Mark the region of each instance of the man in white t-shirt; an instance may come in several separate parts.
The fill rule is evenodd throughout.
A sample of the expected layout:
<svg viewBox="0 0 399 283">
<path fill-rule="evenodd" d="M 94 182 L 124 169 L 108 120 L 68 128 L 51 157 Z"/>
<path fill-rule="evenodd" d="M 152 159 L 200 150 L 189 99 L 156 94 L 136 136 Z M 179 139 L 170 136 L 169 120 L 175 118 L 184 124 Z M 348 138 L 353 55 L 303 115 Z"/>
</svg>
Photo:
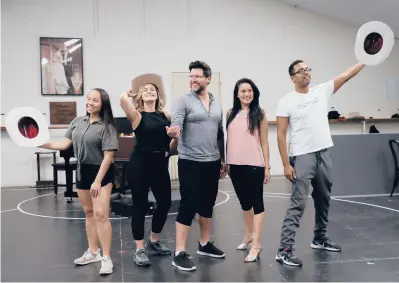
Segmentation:
<svg viewBox="0 0 399 283">
<path fill-rule="evenodd" d="M 328 215 L 332 182 L 331 171 L 332 163 L 328 148 L 333 146 L 328 120 L 328 103 L 330 98 L 341 86 L 364 68 L 364 64 L 358 63 L 349 68 L 344 72 L 330 81 L 310 87 L 311 75 L 311 69 L 301 60 L 296 60 L 289 67 L 289 74 L 295 86 L 295 90 L 280 99 L 278 105 L 276 114 L 277 118 L 278 145 L 284 168 L 284 174 L 292 183 L 292 189 L 291 200 L 282 227 L 280 246 L 276 256 L 276 261 L 293 266 L 301 266 L 302 262 L 295 254 L 294 249 L 295 235 L 305 208 L 308 194 L 311 186 L 313 187 L 312 195 L 315 207 L 315 221 L 314 236 L 311 247 L 330 251 L 341 251 L 340 246 L 330 241 L 327 234 Z M 289 140 L 288 153 L 286 138 L 287 130 L 289 134 Z"/>
</svg>

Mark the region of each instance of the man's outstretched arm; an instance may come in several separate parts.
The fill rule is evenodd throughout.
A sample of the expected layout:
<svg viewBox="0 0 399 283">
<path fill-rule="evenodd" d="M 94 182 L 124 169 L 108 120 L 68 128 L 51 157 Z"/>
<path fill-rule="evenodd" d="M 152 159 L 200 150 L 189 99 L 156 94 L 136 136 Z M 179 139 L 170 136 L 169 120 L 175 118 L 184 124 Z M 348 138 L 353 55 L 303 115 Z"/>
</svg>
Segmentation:
<svg viewBox="0 0 399 283">
<path fill-rule="evenodd" d="M 334 89 L 333 93 L 334 93 L 343 85 L 353 77 L 359 73 L 365 66 L 365 65 L 359 62 L 359 63 L 356 64 L 350 67 L 344 71 L 344 72 L 337 76 L 333 79 L 334 83 Z"/>
</svg>

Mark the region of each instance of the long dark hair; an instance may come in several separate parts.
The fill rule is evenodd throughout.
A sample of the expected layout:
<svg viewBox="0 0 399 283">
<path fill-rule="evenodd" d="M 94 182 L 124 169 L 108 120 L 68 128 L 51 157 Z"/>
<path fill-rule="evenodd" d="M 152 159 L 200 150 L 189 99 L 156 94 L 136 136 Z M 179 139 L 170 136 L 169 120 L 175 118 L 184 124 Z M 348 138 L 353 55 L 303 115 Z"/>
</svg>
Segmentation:
<svg viewBox="0 0 399 283">
<path fill-rule="evenodd" d="M 103 122 L 108 133 L 110 133 L 109 131 L 109 127 L 110 125 L 116 128 L 110 101 L 109 95 L 104 89 L 100 88 L 96 88 L 92 89 L 95 90 L 99 92 L 101 97 L 102 106 L 100 112 L 100 116 Z M 86 111 L 86 115 L 89 115 L 88 111 L 87 113 Z"/>
<path fill-rule="evenodd" d="M 260 129 L 260 122 L 264 119 L 264 114 L 263 110 L 259 107 L 259 99 L 260 93 L 258 88 L 254 82 L 250 79 L 246 78 L 242 78 L 236 82 L 233 94 L 233 107 L 230 115 L 227 121 L 226 126 L 226 130 L 229 125 L 234 119 L 238 113 L 241 109 L 241 103 L 238 97 L 238 93 L 240 85 L 244 83 L 247 83 L 251 85 L 253 92 L 253 99 L 249 106 L 248 125 L 248 129 L 253 136 L 255 129 Z"/>
</svg>

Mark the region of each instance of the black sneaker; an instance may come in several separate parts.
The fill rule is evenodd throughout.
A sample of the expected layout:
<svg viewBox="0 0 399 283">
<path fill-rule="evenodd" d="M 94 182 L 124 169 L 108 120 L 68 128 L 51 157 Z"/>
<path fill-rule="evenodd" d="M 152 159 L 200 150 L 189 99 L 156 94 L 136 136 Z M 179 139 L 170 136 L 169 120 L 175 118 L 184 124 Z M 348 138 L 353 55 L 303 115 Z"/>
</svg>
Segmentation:
<svg viewBox="0 0 399 283">
<path fill-rule="evenodd" d="M 171 250 L 164 245 L 159 241 L 157 242 L 152 242 L 149 238 L 145 245 L 145 249 L 151 254 L 165 255 L 169 255 L 173 252 Z"/>
<path fill-rule="evenodd" d="M 147 253 L 145 249 L 138 249 L 135 254 L 133 259 L 136 264 L 140 266 L 149 266 L 151 263 L 147 255 Z"/>
<path fill-rule="evenodd" d="M 298 258 L 296 257 L 295 252 L 293 248 L 287 248 L 283 249 L 279 249 L 278 253 L 277 253 L 275 258 L 277 262 L 283 263 L 290 266 L 302 266 L 302 261 Z"/>
<path fill-rule="evenodd" d="M 324 240 L 313 240 L 311 244 L 311 247 L 315 249 L 320 249 L 330 251 L 339 252 L 341 251 L 341 247 L 339 245 L 332 242 L 328 239 Z"/>
<path fill-rule="evenodd" d="M 199 242 L 198 245 L 198 249 L 197 254 L 200 255 L 208 256 L 216 258 L 224 258 L 226 254 L 215 246 L 213 241 L 209 241 L 205 246 L 202 246 Z"/>
<path fill-rule="evenodd" d="M 184 251 L 183 251 L 176 255 L 174 256 L 172 261 L 172 265 L 177 268 L 184 271 L 192 271 L 196 270 L 196 266 L 194 264 L 190 259 L 188 254 Z"/>
</svg>

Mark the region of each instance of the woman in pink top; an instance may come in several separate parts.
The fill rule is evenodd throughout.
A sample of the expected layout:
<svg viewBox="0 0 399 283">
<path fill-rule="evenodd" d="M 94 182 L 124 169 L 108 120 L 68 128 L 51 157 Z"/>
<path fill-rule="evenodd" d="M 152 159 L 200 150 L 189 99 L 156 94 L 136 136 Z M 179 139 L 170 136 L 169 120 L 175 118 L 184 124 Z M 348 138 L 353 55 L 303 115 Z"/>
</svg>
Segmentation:
<svg viewBox="0 0 399 283">
<path fill-rule="evenodd" d="M 263 192 L 263 183 L 267 184 L 270 179 L 269 154 L 268 133 L 268 122 L 265 113 L 259 106 L 259 90 L 252 80 L 244 78 L 236 83 L 234 90 L 234 101 L 233 108 L 227 111 L 227 162 L 229 170 L 229 174 L 242 209 L 245 226 L 245 230 L 243 242 L 236 248 L 240 250 L 245 250 L 252 241 L 252 246 L 248 255 L 245 259 L 245 262 L 249 262 L 256 261 L 261 251 L 260 240 L 263 229 L 264 215 Z"/>
</svg>

